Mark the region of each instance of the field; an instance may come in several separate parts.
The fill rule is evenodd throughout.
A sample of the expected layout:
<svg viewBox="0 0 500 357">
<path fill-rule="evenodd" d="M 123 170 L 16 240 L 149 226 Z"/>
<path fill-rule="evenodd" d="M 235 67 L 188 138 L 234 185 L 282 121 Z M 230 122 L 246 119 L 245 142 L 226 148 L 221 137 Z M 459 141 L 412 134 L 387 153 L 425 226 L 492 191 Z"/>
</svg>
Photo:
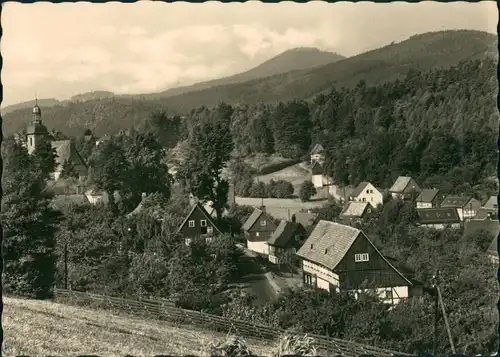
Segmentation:
<svg viewBox="0 0 500 357">
<path fill-rule="evenodd" d="M 258 180 L 267 183 L 271 180 L 277 181 L 278 180 L 285 180 L 291 182 L 294 186 L 296 195 L 297 194 L 300 186 L 304 181 L 310 181 L 312 176 L 306 165 L 303 163 L 298 163 L 300 164 L 293 165 L 278 171 L 265 175 L 258 176 Z"/>
<path fill-rule="evenodd" d="M 151 356 L 163 354 L 176 355 L 206 355 L 205 347 L 208 342 L 225 340 L 224 334 L 199 330 L 192 327 L 181 328 L 169 325 L 163 321 L 148 320 L 121 314 L 116 314 L 102 310 L 95 310 L 43 301 L 17 299 L 4 297 L 3 327 L 5 332 L 3 356 L 29 355 L 34 356 L 63 356 L 87 354 L 94 354 L 104 356 Z M 270 355 L 272 346 L 264 343 L 246 340 L 252 352 L 258 355 Z"/>
<path fill-rule="evenodd" d="M 288 219 L 294 214 L 298 212 L 302 209 L 309 209 L 317 207 L 320 207 L 325 204 L 325 200 L 320 200 L 308 202 L 302 202 L 298 199 L 277 199 L 267 198 L 263 199 L 257 198 L 250 198 L 236 197 L 236 203 L 239 205 L 245 205 L 257 207 L 261 206 L 262 202 L 266 208 L 266 211 L 274 217 L 280 219 Z"/>
</svg>

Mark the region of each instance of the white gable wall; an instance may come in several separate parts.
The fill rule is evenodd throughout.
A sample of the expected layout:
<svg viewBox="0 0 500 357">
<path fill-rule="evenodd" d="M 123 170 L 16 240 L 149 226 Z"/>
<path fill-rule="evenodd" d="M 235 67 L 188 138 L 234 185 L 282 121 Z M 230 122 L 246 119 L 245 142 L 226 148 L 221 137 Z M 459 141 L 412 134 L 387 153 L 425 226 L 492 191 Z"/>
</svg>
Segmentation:
<svg viewBox="0 0 500 357">
<path fill-rule="evenodd" d="M 314 186 L 314 187 L 319 188 L 323 187 L 323 175 L 312 175 L 312 182 Z"/>
<path fill-rule="evenodd" d="M 249 241 L 247 239 L 247 248 L 252 251 L 262 254 L 267 255 L 269 254 L 269 247 L 266 241 L 255 241 L 257 242 Z"/>
<path fill-rule="evenodd" d="M 356 197 L 354 197 L 354 200 L 358 202 L 369 202 L 373 207 L 377 207 L 379 204 L 383 204 L 383 194 L 375 188 L 372 184 L 368 184 L 364 190 Z"/>
<path fill-rule="evenodd" d="M 416 208 L 433 208 L 432 203 L 430 202 L 423 202 L 417 201 L 416 206 Z"/>
</svg>

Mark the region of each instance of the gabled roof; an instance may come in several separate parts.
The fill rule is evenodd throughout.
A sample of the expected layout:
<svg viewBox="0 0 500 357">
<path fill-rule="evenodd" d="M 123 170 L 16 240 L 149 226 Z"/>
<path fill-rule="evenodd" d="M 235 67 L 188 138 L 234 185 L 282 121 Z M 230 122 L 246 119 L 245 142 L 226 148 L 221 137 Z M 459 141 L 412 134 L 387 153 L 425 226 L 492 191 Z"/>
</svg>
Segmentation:
<svg viewBox="0 0 500 357">
<path fill-rule="evenodd" d="M 62 171 L 62 167 L 66 161 L 70 161 L 72 157 L 77 157 L 80 161 L 82 165 L 86 167 L 87 166 L 70 140 L 60 140 L 56 141 L 52 141 L 51 144 L 55 150 L 57 155 L 56 160 L 56 172 Z"/>
<path fill-rule="evenodd" d="M 447 208 L 418 208 L 416 209 L 419 219 L 420 224 L 446 224 L 459 223 L 461 222 L 456 208 L 449 207 Z"/>
<path fill-rule="evenodd" d="M 448 196 L 441 202 L 440 206 L 443 207 L 451 207 L 462 208 L 466 206 L 469 202 L 469 201 L 473 199 L 472 197 L 462 196 Z"/>
<path fill-rule="evenodd" d="M 283 220 L 282 220 L 267 242 L 270 245 L 278 247 L 285 247 L 289 241 L 293 238 L 299 227 L 299 225 L 295 223 Z"/>
<path fill-rule="evenodd" d="M 201 203 L 197 202 L 192 208 L 178 229 L 178 232 L 180 232 L 187 222 L 195 210 L 200 210 L 203 214 L 207 221 L 221 234 L 222 234 L 221 230 L 219 228 L 208 213 L 203 207 Z"/>
<path fill-rule="evenodd" d="M 439 190 L 435 189 L 423 189 L 418 196 L 416 200 L 418 202 L 423 202 L 430 203 L 435 199 L 439 192 Z"/>
<path fill-rule="evenodd" d="M 480 208 L 474 217 L 474 219 L 486 219 L 490 214 L 493 218 L 497 217 L 498 213 L 498 209 L 494 209 Z"/>
<path fill-rule="evenodd" d="M 498 237 L 500 231 L 499 230 L 500 226 L 498 220 L 484 219 L 472 219 L 467 222 L 465 226 L 463 235 L 466 236 L 472 234 L 481 230 L 485 230 L 492 237 Z"/>
<path fill-rule="evenodd" d="M 315 224 L 318 219 L 319 215 L 315 213 L 302 212 L 298 212 L 294 214 L 295 218 L 295 222 L 301 225 L 306 229 Z"/>
<path fill-rule="evenodd" d="M 242 228 L 243 231 L 248 231 L 257 221 L 263 212 L 263 211 L 257 208 L 255 208 L 251 215 L 248 218 L 243 225 Z"/>
<path fill-rule="evenodd" d="M 362 182 L 351 192 L 350 196 L 352 197 L 356 197 L 360 195 L 370 183 L 368 182 Z"/>
<path fill-rule="evenodd" d="M 315 144 L 311 150 L 311 155 L 315 154 L 319 154 L 323 152 L 324 151 L 324 147 L 320 144 L 319 143 Z"/>
<path fill-rule="evenodd" d="M 311 171 L 313 175 L 318 174 L 323 174 L 324 170 L 323 171 L 323 167 L 319 161 L 315 161 L 311 168 Z"/>
<path fill-rule="evenodd" d="M 302 258 L 323 266 L 332 271 L 337 267 L 358 237 L 362 234 L 368 242 L 390 267 L 394 269 L 398 274 L 410 284 L 413 284 L 400 271 L 385 258 L 365 234 L 361 231 L 352 227 L 333 222 L 320 220 L 296 255 Z"/>
<path fill-rule="evenodd" d="M 367 209 L 372 207 L 370 203 L 368 202 L 354 202 L 350 201 L 352 202 L 347 202 L 343 210 L 340 215 L 340 218 L 356 217 L 357 218 L 361 217 L 365 212 Z"/>
<path fill-rule="evenodd" d="M 411 177 L 405 176 L 399 176 L 393 185 L 390 189 L 390 192 L 398 193 L 402 193 L 406 188 L 412 179 Z"/>
<path fill-rule="evenodd" d="M 212 207 L 212 201 L 208 201 L 203 204 L 203 206 L 204 208 L 211 217 L 213 217 L 216 215 L 216 211 L 215 208 Z M 229 213 L 230 212 L 226 209 L 228 208 L 223 208 L 222 212 L 222 216 L 227 216 Z"/>
<path fill-rule="evenodd" d="M 488 209 L 498 209 L 498 200 L 497 196 L 491 196 L 485 203 L 482 207 Z"/>
</svg>

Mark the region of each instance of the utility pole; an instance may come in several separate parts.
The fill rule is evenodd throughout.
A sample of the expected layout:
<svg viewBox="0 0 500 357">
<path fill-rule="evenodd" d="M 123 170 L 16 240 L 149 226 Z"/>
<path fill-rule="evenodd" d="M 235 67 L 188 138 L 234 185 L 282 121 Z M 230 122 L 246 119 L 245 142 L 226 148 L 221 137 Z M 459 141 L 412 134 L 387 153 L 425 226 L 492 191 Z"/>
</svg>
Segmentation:
<svg viewBox="0 0 500 357">
<path fill-rule="evenodd" d="M 67 240 L 67 236 L 64 243 L 64 275 L 65 279 L 64 282 L 64 289 L 67 290 L 68 288 L 68 253 Z"/>
<path fill-rule="evenodd" d="M 452 350 L 453 355 L 454 354 L 456 353 L 454 345 L 452 335 L 451 337 L 451 332 L 446 313 L 444 305 L 442 298 L 441 292 L 439 288 L 439 285 L 437 285 L 437 291 L 442 310 L 443 315 L 446 329 L 447 331 L 448 336 L 450 345 Z"/>
<path fill-rule="evenodd" d="M 433 349 L 433 356 L 437 356 L 437 348 L 438 330 L 439 308 L 439 296 L 437 290 L 437 281 L 439 277 L 439 270 L 436 270 L 436 271 L 432 279 L 433 283 L 434 294 L 435 302 L 434 328 Z"/>
</svg>

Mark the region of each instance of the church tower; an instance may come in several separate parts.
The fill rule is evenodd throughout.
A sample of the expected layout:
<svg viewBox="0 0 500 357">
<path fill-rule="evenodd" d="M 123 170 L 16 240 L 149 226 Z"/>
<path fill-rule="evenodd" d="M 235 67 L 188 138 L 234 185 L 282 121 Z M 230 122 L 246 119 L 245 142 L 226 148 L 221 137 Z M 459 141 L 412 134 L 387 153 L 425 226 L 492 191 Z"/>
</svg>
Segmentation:
<svg viewBox="0 0 500 357">
<path fill-rule="evenodd" d="M 26 134 L 27 142 L 27 149 L 29 154 L 32 154 L 36 147 L 41 141 L 45 140 L 48 135 L 47 128 L 42 124 L 41 115 L 41 110 L 36 101 L 36 103 L 32 111 L 33 118 L 32 123 L 28 125 Z"/>
</svg>

